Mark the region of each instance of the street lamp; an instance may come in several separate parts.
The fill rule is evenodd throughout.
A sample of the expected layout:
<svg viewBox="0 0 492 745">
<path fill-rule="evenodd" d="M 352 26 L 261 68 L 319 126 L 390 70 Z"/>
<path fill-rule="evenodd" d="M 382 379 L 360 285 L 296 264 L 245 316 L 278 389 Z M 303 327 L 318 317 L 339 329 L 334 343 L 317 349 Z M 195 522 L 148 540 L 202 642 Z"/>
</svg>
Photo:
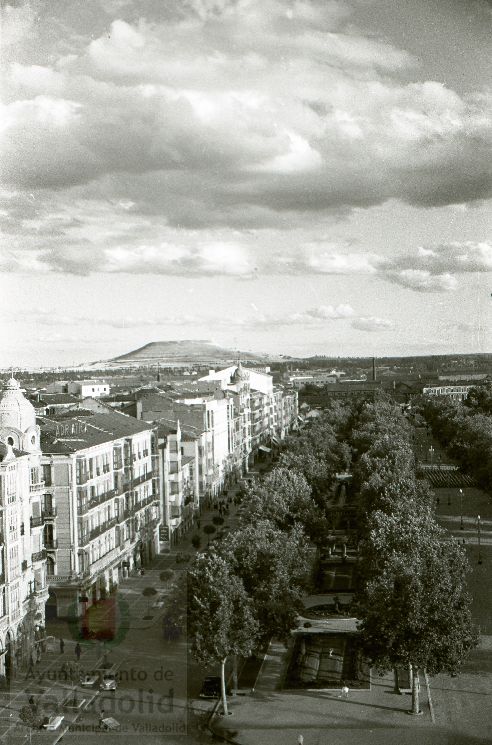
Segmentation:
<svg viewBox="0 0 492 745">
<path fill-rule="evenodd" d="M 477 518 L 477 522 L 478 542 L 478 564 L 482 564 L 481 549 L 481 545 L 480 540 L 481 536 L 480 531 L 481 530 L 480 515 L 478 515 Z"/>
<path fill-rule="evenodd" d="M 462 530 L 464 529 L 463 520 L 463 491 L 460 487 L 459 491 L 460 497 L 460 511 L 461 515 L 460 520 L 460 529 Z"/>
<path fill-rule="evenodd" d="M 430 457 L 430 464 L 434 463 L 433 462 L 433 459 L 434 447 L 431 445 L 429 449 Z"/>
</svg>

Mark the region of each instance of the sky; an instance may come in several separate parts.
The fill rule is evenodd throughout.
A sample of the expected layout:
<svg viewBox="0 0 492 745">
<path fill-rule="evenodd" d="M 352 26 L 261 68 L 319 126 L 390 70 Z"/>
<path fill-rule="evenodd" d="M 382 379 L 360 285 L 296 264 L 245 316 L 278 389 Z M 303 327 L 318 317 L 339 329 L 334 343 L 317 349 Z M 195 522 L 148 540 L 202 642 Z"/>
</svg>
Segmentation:
<svg viewBox="0 0 492 745">
<path fill-rule="evenodd" d="M 1 180 L 0 309 L 0 366 L 56 366 L 107 359 L 156 340 L 205 339 L 235 349 L 276 354 L 346 356 L 491 352 L 492 188 L 492 3 L 484 0 L 79 0 L 0 0 L 2 28 Z"/>
</svg>

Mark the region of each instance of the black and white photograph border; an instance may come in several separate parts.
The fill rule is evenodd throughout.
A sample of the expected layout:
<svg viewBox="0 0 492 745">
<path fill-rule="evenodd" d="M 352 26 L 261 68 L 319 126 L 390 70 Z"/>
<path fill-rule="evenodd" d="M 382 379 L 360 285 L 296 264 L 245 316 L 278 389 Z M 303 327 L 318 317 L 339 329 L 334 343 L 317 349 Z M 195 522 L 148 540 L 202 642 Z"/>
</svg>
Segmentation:
<svg viewBox="0 0 492 745">
<path fill-rule="evenodd" d="M 0 0 L 2 87 L 0 173 L 0 743 L 50 745 L 100 740 L 249 745 L 387 744 L 474 745 L 491 741 L 492 715 L 484 704 L 492 693 L 492 593 L 487 573 L 492 556 L 491 144 L 492 3 L 485 0 Z"/>
</svg>

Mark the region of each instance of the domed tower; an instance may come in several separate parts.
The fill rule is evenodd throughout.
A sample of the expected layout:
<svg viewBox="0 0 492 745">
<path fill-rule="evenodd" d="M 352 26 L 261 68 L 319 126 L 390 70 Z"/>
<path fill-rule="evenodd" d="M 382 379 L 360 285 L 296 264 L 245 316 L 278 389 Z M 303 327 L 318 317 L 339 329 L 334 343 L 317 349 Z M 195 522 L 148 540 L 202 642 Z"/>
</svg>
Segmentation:
<svg viewBox="0 0 492 745">
<path fill-rule="evenodd" d="M 17 449 L 27 452 L 38 452 L 40 448 L 40 430 L 36 423 L 36 416 L 34 406 L 23 396 L 24 392 L 17 380 L 11 377 L 6 384 L 0 398 L 0 439 L 7 444 Z"/>
</svg>

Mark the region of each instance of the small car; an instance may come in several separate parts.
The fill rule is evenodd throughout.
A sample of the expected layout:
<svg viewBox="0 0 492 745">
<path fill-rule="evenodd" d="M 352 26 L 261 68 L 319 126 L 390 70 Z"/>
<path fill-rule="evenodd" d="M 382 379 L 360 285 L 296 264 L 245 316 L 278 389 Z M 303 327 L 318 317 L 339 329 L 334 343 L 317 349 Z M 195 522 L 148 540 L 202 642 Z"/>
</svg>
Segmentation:
<svg viewBox="0 0 492 745">
<path fill-rule="evenodd" d="M 221 695 L 221 678 L 218 676 L 209 676 L 204 679 L 200 693 L 200 698 L 219 698 Z M 226 684 L 226 695 L 230 695 L 230 689 Z"/>
<path fill-rule="evenodd" d="M 117 681 L 115 673 L 105 672 L 101 678 L 100 689 L 107 691 L 115 691 L 117 686 Z"/>
<path fill-rule="evenodd" d="M 91 687 L 95 685 L 98 681 L 99 677 L 98 673 L 87 673 L 81 677 L 81 681 L 80 682 L 81 686 L 87 687 Z"/>
</svg>

